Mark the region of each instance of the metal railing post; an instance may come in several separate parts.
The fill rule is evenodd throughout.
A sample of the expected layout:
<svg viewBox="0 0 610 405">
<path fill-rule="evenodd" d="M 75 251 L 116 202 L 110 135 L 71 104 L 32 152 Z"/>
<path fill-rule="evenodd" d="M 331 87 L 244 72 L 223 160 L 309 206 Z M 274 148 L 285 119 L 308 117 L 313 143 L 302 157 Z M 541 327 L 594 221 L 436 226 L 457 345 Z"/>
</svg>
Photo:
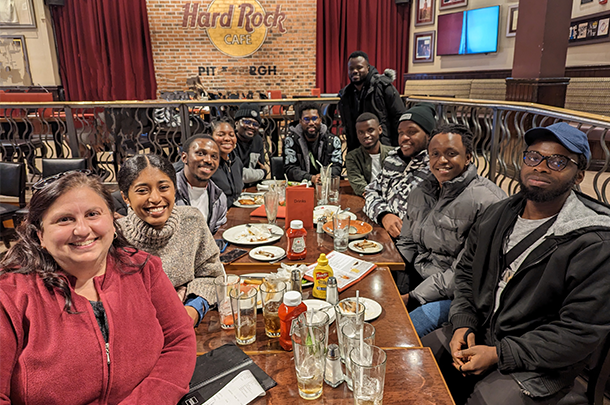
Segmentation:
<svg viewBox="0 0 610 405">
<path fill-rule="evenodd" d="M 77 138 L 73 115 L 71 107 L 65 106 L 64 108 L 66 120 L 66 128 L 68 141 L 71 151 L 72 157 L 77 158 L 81 157 L 80 155 L 80 151 Z"/>
<path fill-rule="evenodd" d="M 189 110 L 188 105 L 184 104 L 180 104 L 179 109 L 180 116 L 181 120 L 181 145 L 191 136 L 190 121 Z"/>
<path fill-rule="evenodd" d="M 497 165 L 497 161 L 499 152 L 498 149 L 500 132 L 499 117 L 499 112 L 497 107 L 493 107 L 492 137 L 491 141 L 490 166 L 489 179 L 495 183 L 496 177 Z"/>
</svg>

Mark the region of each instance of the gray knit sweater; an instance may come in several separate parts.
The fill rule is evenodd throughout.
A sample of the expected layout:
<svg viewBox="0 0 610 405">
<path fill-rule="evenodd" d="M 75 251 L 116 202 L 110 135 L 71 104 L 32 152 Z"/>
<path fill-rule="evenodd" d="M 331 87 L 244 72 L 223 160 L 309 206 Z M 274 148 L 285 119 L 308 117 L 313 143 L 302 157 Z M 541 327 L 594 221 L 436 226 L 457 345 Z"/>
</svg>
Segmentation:
<svg viewBox="0 0 610 405">
<path fill-rule="evenodd" d="M 172 213 L 162 229 L 157 230 L 142 220 L 130 209 L 127 216 L 119 219 L 118 223 L 128 241 L 136 248 L 157 256 L 161 258 L 163 268 L 175 288 L 186 285 L 187 289 L 187 296 L 192 293 L 205 298 L 211 306 L 217 301 L 213 281 L 215 277 L 225 274 L 224 269 L 219 259 L 219 250 L 207 225 L 202 214 L 197 208 L 189 206 L 174 206 Z"/>
</svg>

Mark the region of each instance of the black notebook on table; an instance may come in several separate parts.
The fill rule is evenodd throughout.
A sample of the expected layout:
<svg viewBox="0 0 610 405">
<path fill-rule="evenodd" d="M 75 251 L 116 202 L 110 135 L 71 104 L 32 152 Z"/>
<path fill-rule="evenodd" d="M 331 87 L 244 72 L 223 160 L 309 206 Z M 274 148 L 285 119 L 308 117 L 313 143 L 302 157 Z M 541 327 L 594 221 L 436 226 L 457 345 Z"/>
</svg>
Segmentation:
<svg viewBox="0 0 610 405">
<path fill-rule="evenodd" d="M 182 398 L 178 405 L 202 404 L 213 396 L 232 380 L 236 375 L 246 369 L 250 370 L 259 383 L 265 391 L 277 385 L 275 381 L 253 362 L 253 360 L 234 344 L 226 344 L 203 355 L 198 357 L 194 373 L 189 386 L 189 393 Z"/>
</svg>

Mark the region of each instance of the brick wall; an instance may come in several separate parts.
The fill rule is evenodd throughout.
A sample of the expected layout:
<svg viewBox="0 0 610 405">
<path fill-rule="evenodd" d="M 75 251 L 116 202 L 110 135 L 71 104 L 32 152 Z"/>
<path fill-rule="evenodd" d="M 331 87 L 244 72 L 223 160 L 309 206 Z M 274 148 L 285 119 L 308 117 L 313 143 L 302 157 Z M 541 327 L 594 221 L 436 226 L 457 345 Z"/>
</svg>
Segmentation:
<svg viewBox="0 0 610 405">
<path fill-rule="evenodd" d="M 193 10 L 193 3 L 199 3 L 198 12 L 206 11 L 213 0 L 147 0 L 147 6 L 158 92 L 165 91 L 187 90 L 186 79 L 199 74 L 207 90 L 215 92 L 253 92 L 258 99 L 258 93 L 277 88 L 289 97 L 295 94 L 309 94 L 311 89 L 315 87 L 316 63 L 316 0 L 257 0 L 267 13 L 275 11 L 279 5 L 286 17 L 282 25 L 286 32 L 281 33 L 279 27 L 267 28 L 267 39 L 254 54 L 241 58 L 232 57 L 222 53 L 212 44 L 204 27 L 189 27 L 194 20 L 188 20 L 187 28 L 183 28 L 186 3 L 191 3 L 189 11 Z M 235 4 L 235 20 L 239 15 L 238 2 L 227 0 L 216 0 L 215 7 L 224 2 Z M 242 0 L 255 5 L 256 0 Z"/>
</svg>

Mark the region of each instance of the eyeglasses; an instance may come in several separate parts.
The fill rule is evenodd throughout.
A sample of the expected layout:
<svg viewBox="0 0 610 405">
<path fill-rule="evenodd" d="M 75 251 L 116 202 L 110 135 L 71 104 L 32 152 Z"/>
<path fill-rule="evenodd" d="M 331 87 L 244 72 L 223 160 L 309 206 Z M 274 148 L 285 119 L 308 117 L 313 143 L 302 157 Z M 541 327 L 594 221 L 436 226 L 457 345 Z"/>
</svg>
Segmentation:
<svg viewBox="0 0 610 405">
<path fill-rule="evenodd" d="M 308 124 L 312 122 L 314 123 L 318 121 L 319 119 L 319 117 L 317 116 L 313 116 L 311 117 L 303 117 L 302 120 L 307 124 Z"/>
<path fill-rule="evenodd" d="M 573 162 L 574 164 L 578 166 L 578 162 L 573 159 L 563 155 L 557 154 L 548 156 L 544 156 L 536 151 L 524 151 L 523 154 L 524 164 L 531 167 L 535 167 L 542 163 L 542 161 L 546 160 L 547 167 L 554 171 L 560 171 L 564 170 L 567 166 L 569 162 Z"/>
<path fill-rule="evenodd" d="M 259 121 L 248 119 L 242 119 L 241 121 L 243 125 L 251 126 L 255 128 L 259 128 L 260 126 L 261 125 L 257 122 Z"/>
<path fill-rule="evenodd" d="M 33 185 L 32 186 L 32 190 L 35 192 L 39 191 L 43 189 L 50 184 L 63 177 L 70 174 L 77 173 L 82 173 L 89 176 L 93 174 L 90 169 L 79 169 L 77 170 L 73 170 L 62 172 L 52 176 L 40 180 Z"/>
</svg>

